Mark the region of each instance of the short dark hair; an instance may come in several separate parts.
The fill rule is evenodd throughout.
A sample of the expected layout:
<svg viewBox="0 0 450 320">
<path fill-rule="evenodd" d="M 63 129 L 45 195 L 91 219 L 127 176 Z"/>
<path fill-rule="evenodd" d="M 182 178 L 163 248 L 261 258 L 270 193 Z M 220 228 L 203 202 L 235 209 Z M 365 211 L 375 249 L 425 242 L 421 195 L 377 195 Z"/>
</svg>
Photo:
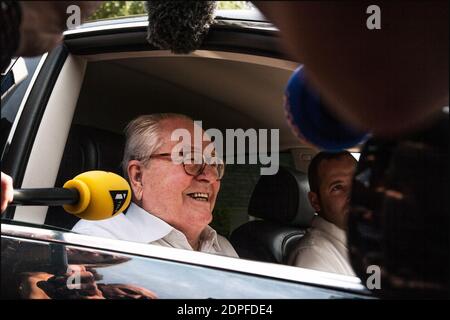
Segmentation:
<svg viewBox="0 0 450 320">
<path fill-rule="evenodd" d="M 350 152 L 345 150 L 343 151 L 335 152 L 323 151 L 316 154 L 312 160 L 309 165 L 308 172 L 308 180 L 310 188 L 310 191 L 314 192 L 319 194 L 319 185 L 320 187 L 319 174 L 318 169 L 321 162 L 325 160 L 336 159 L 340 158 L 344 156 L 349 156 L 353 158 Z"/>
</svg>

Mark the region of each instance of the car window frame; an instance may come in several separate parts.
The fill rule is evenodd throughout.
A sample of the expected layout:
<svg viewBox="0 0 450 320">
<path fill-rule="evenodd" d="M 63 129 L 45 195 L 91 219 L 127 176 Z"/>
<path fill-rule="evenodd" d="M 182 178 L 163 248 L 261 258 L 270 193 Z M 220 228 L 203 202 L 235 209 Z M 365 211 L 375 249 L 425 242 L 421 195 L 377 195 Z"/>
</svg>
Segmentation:
<svg viewBox="0 0 450 320">
<path fill-rule="evenodd" d="M 143 256 L 154 257 L 156 251 L 161 250 L 159 258 L 175 260 L 181 263 L 199 264 L 199 255 L 205 255 L 205 253 L 193 252 L 184 252 L 183 259 L 173 256 L 172 253 L 177 249 L 158 247 L 157 249 L 153 246 L 152 253 L 148 252 L 149 248 L 144 248 L 145 244 L 132 243 L 130 251 L 130 243 L 125 241 L 113 242 L 109 239 L 99 238 L 67 232 L 44 229 L 37 226 L 29 227 L 13 226 L 2 220 L 2 236 L 5 235 L 23 237 L 29 239 L 38 239 L 44 241 L 49 241 L 92 248 L 99 250 L 103 249 L 135 255 Z M 46 57 L 39 71 L 45 68 L 45 63 L 49 64 L 46 70 L 46 74 L 35 73 L 36 79 L 40 76 L 46 77 L 47 82 L 41 84 L 47 92 L 43 93 L 43 97 L 42 101 L 37 101 L 38 94 L 32 98 L 36 99 L 32 103 L 38 103 L 40 110 L 36 113 L 41 113 L 40 118 L 38 114 L 31 125 L 36 129 L 29 128 L 20 134 L 24 135 L 27 132 L 31 132 L 27 139 L 28 146 L 23 149 L 19 154 L 25 154 L 20 163 L 14 166 L 14 170 L 13 177 L 16 183 L 20 185 L 26 166 L 28 160 L 26 155 L 27 149 L 31 149 L 37 129 L 42 118 L 42 114 L 48 101 L 48 97 L 52 91 L 54 84 L 69 53 L 68 47 L 60 47 L 57 51 L 53 52 L 53 56 L 50 60 Z M 318 277 L 319 281 L 312 281 L 305 278 L 303 283 L 314 286 L 330 288 L 330 283 L 335 280 L 335 285 L 331 286 L 332 290 L 341 290 L 346 291 L 356 290 L 360 295 L 365 288 L 355 282 L 360 280 L 357 277 L 352 280 L 344 281 L 341 275 L 328 274 L 328 277 Z M 299 281 L 296 276 L 286 277 L 286 274 L 281 275 L 277 275 L 270 273 L 262 274 L 261 272 L 257 275 L 255 268 L 241 268 L 238 269 L 230 267 L 232 271 L 254 274 L 258 276 L 272 277 L 286 281 Z M 249 44 L 248 54 L 275 57 L 268 48 L 254 48 Z M 236 24 L 227 26 L 217 26 L 216 30 L 220 32 L 227 28 L 233 32 L 237 32 Z M 251 32 L 268 34 L 272 35 L 274 30 L 256 30 L 252 28 L 246 28 Z M 82 54 L 100 53 L 91 48 L 81 46 Z M 214 264 L 204 262 L 203 266 L 206 267 L 224 269 L 224 266 L 218 265 L 216 261 Z M 319 272 L 317 271 L 304 269 L 302 273 L 297 267 L 281 266 L 294 269 L 300 274 L 305 272 L 309 274 Z M 261 264 L 272 265 L 267 263 L 245 260 L 249 264 Z M 22 116 L 17 121 L 16 128 L 21 122 L 25 121 Z M 76 36 L 71 39 L 73 45 L 79 38 Z M 29 102 L 28 96 L 23 101 L 24 106 L 21 109 Z M 28 95 L 30 95 L 35 86 L 30 86 Z M 218 260 L 225 259 L 233 259 L 219 256 Z M 11 137 L 15 138 L 16 127 Z M 107 47 L 106 52 L 110 52 L 111 48 Z M 228 43 L 228 49 L 234 52 Z M 276 58 L 286 59 L 284 57 L 276 56 Z M 329 279 L 329 284 L 323 279 Z M 92 37 L 89 41 L 94 41 Z M 206 46 L 208 50 L 212 50 Z"/>
</svg>

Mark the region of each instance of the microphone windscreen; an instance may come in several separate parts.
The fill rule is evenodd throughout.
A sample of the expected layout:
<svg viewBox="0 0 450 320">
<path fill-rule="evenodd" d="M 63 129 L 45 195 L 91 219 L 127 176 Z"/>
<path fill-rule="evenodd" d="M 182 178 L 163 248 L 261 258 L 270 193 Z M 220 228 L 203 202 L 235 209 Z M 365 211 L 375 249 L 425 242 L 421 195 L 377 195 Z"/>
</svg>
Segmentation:
<svg viewBox="0 0 450 320">
<path fill-rule="evenodd" d="M 364 132 L 360 132 L 338 119 L 328 111 L 321 98 L 317 92 L 307 82 L 303 67 L 299 67 L 294 72 L 289 80 L 288 84 L 285 91 L 285 109 L 289 124 L 298 137 L 304 142 L 312 145 L 320 149 L 330 151 L 338 151 L 352 147 L 363 142 L 368 138 L 368 134 Z"/>
<path fill-rule="evenodd" d="M 74 214 L 80 218 L 88 220 L 100 220 L 110 218 L 118 214 L 126 209 L 130 203 L 131 199 L 131 189 L 127 181 L 122 177 L 112 172 L 98 171 L 87 171 L 66 182 L 63 187 L 70 189 L 76 189 L 79 194 L 79 202 L 73 205 L 63 205 L 64 209 L 68 212 Z"/>
<path fill-rule="evenodd" d="M 148 35 L 147 39 L 149 43 L 163 50 L 170 50 L 174 53 L 181 54 L 186 54 L 195 50 L 200 46 L 202 41 L 214 19 L 214 10 L 216 5 L 214 1 L 146 1 L 146 7 L 148 14 Z"/>
</svg>

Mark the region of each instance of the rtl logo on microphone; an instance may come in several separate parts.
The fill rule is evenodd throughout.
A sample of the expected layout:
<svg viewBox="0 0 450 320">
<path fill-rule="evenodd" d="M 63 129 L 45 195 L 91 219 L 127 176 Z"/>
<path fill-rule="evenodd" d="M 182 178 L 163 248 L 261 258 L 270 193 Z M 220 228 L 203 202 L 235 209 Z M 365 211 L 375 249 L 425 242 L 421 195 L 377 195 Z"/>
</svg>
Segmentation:
<svg viewBox="0 0 450 320">
<path fill-rule="evenodd" d="M 126 190 L 111 190 L 109 191 L 113 202 L 113 210 L 112 215 L 113 215 L 118 212 L 118 211 L 126 201 L 128 195 L 128 191 Z"/>
</svg>

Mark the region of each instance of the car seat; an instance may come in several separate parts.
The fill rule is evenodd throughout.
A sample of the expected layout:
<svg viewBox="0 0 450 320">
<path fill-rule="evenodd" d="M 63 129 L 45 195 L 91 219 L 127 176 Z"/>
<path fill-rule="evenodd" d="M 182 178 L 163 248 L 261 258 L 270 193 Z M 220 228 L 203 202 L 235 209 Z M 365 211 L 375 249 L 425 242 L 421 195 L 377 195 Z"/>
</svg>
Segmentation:
<svg viewBox="0 0 450 320">
<path fill-rule="evenodd" d="M 77 175 L 86 171 L 95 170 L 102 170 L 116 173 L 122 175 L 121 164 L 124 147 L 125 139 L 123 135 L 100 129 L 81 125 L 73 125 L 69 133 L 65 149 L 55 184 L 55 187 L 62 187 L 64 183 Z M 49 207 L 46 217 L 45 224 L 71 230 L 79 218 L 64 211 L 60 205 L 55 207 Z"/>
<path fill-rule="evenodd" d="M 308 200 L 309 185 L 305 174 L 294 169 L 286 167 L 280 167 L 278 173 L 274 175 L 265 175 L 261 176 L 252 194 L 248 209 L 248 214 L 259 219 L 245 223 L 232 232 L 230 240 L 240 257 L 253 260 L 286 264 L 290 252 L 304 235 L 315 213 Z"/>
</svg>

